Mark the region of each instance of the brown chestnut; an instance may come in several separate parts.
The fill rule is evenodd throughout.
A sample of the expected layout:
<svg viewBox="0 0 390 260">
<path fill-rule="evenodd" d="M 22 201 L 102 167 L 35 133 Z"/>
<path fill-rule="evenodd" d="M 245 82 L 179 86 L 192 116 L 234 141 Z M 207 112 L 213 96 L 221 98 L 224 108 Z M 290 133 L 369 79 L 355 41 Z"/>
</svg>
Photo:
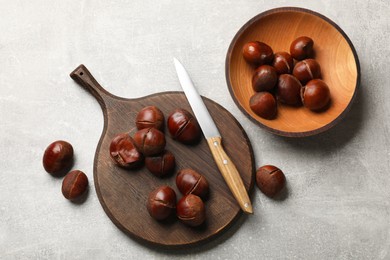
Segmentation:
<svg viewBox="0 0 390 260">
<path fill-rule="evenodd" d="M 275 68 L 269 65 L 262 65 L 256 69 L 252 77 L 252 86 L 254 90 L 254 91 L 258 92 L 265 91 L 271 91 L 275 86 L 277 82 L 278 77 Z"/>
<path fill-rule="evenodd" d="M 161 186 L 152 191 L 149 195 L 147 203 L 147 209 L 151 217 L 157 220 L 163 220 L 169 217 L 174 211 L 176 204 L 176 193 L 171 187 L 167 186 Z"/>
<path fill-rule="evenodd" d="M 201 225 L 205 220 L 206 216 L 205 215 L 205 209 L 204 204 L 201 198 L 197 196 L 192 194 L 189 194 L 181 198 L 176 206 L 176 212 L 179 219 L 185 224 L 194 227 Z"/>
<path fill-rule="evenodd" d="M 168 127 L 170 134 L 172 138 L 186 144 L 192 144 L 200 140 L 201 133 L 200 128 L 198 123 L 195 117 L 191 113 L 184 109 L 175 109 L 169 116 L 167 122 Z"/>
<path fill-rule="evenodd" d="M 73 148 L 71 144 L 65 141 L 59 140 L 50 144 L 45 150 L 43 157 L 43 166 L 45 170 L 49 173 L 53 175 L 65 174 L 71 167 L 73 163 Z"/>
<path fill-rule="evenodd" d="M 134 136 L 134 141 L 137 147 L 140 151 L 142 153 L 146 156 L 150 156 L 158 154 L 164 151 L 165 146 L 166 144 L 165 135 L 160 131 L 154 128 L 145 128 L 136 132 Z"/>
<path fill-rule="evenodd" d="M 307 83 L 309 81 L 313 79 L 316 79 L 321 77 L 321 68 L 317 61 L 313 59 L 308 59 L 301 61 L 296 64 L 293 70 L 293 74 L 303 85 Z"/>
<path fill-rule="evenodd" d="M 256 182 L 259 189 L 266 195 L 270 197 L 274 196 L 284 188 L 286 180 L 285 177 L 284 173 L 278 168 L 272 165 L 267 165 L 260 167 L 256 172 Z"/>
<path fill-rule="evenodd" d="M 296 39 L 291 43 L 290 48 L 290 52 L 292 57 L 297 60 L 301 60 L 306 59 L 312 56 L 313 52 L 313 49 L 314 41 L 310 38 L 306 36 L 301 36 Z"/>
<path fill-rule="evenodd" d="M 136 146 L 134 139 L 127 133 L 121 133 L 114 137 L 111 142 L 109 150 L 110 151 L 110 155 L 114 162 L 118 165 L 125 168 L 130 168 L 130 169 L 138 167 L 143 161 L 143 156 L 140 152 Z"/>
<path fill-rule="evenodd" d="M 159 177 L 162 177 L 172 173 L 175 167 L 175 159 L 174 155 L 170 152 L 166 150 L 163 153 L 155 156 L 145 158 L 145 163 L 146 167 L 150 172 Z"/>
<path fill-rule="evenodd" d="M 290 54 L 286 52 L 277 52 L 279 53 L 275 53 L 274 58 L 272 65 L 275 69 L 278 74 L 291 74 L 293 70 L 294 65 L 294 61 Z"/>
<path fill-rule="evenodd" d="M 176 179 L 176 184 L 180 192 L 184 195 L 193 194 L 198 196 L 202 198 L 202 199 L 206 199 L 209 192 L 209 185 L 205 177 L 194 170 L 192 169 L 183 169 L 177 174 Z"/>
<path fill-rule="evenodd" d="M 242 51 L 244 59 L 248 62 L 250 63 L 258 66 L 266 64 L 270 64 L 272 61 L 274 56 L 272 48 L 266 44 L 262 42 L 257 41 L 253 41 L 245 44 Z"/>
<path fill-rule="evenodd" d="M 330 92 L 329 88 L 323 80 L 317 79 L 308 82 L 307 85 L 302 88 L 301 97 L 302 95 L 302 101 L 305 107 L 309 108 L 311 110 L 320 110 L 326 107 L 330 100 Z"/>
<path fill-rule="evenodd" d="M 255 113 L 259 116 L 266 119 L 273 119 L 275 116 L 277 112 L 277 106 L 276 101 L 273 95 L 268 92 L 259 92 L 255 94 L 250 98 L 250 107 L 254 113 Z"/>
<path fill-rule="evenodd" d="M 301 105 L 301 90 L 302 86 L 299 80 L 294 77 L 293 75 L 287 74 L 283 74 L 279 76 L 279 78 L 277 88 L 277 96 L 280 102 L 290 105 Z"/>
<path fill-rule="evenodd" d="M 84 194 L 88 187 L 88 179 L 84 172 L 77 170 L 75 170 L 68 173 L 63 180 L 62 185 L 62 193 L 65 198 L 72 201 L 76 200 L 82 196 Z"/>
<path fill-rule="evenodd" d="M 136 125 L 139 131 L 140 130 L 145 128 L 149 128 L 153 127 L 161 131 L 163 130 L 164 120 L 164 116 L 161 110 L 158 108 L 154 106 L 146 106 L 148 107 L 144 107 L 141 111 L 140 110 L 136 117 Z"/>
</svg>

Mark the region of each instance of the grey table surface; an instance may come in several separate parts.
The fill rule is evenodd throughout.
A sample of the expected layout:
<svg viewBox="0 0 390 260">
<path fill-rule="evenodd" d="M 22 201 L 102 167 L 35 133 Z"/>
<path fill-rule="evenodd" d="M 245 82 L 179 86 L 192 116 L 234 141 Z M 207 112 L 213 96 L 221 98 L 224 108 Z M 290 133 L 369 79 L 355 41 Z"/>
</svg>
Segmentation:
<svg viewBox="0 0 390 260">
<path fill-rule="evenodd" d="M 390 108 L 389 63 L 390 51 L 389 0 L 247 1 L 242 0 L 208 1 L 87 1 L 54 0 L 18 1 L 0 1 L 0 259 L 151 259 L 155 258 L 232 259 L 390 259 L 390 207 L 389 202 Z M 285 200 L 277 201 L 268 199 L 256 188 L 253 195 L 254 214 L 238 222 L 223 236 L 203 246 L 181 251 L 165 251 L 146 246 L 134 241 L 119 230 L 104 213 L 96 194 L 93 181 L 93 162 L 95 149 L 103 127 L 103 118 L 99 105 L 92 96 L 73 82 L 68 75 L 78 64 L 85 63 L 105 88 L 119 96 L 134 98 L 169 90 L 181 90 L 172 63 L 172 56 L 179 58 L 188 68 L 200 93 L 216 101 L 229 110 L 244 127 L 252 143 L 255 154 L 256 165 L 275 164 L 284 170 L 288 181 L 288 195 Z M 231 40 L 240 27 L 249 19 L 261 12 L 271 8 L 291 5 L 312 9 L 334 20 L 348 35 L 356 48 L 360 61 L 362 78 L 357 98 L 350 112 L 340 124 L 324 134 L 304 139 L 286 139 L 268 133 L 247 119 L 235 105 L 227 89 L 224 71 L 225 55 Z M 75 168 L 83 170 L 90 178 L 90 192 L 84 204 L 73 204 L 64 199 L 61 193 L 61 179 L 52 177 L 43 170 L 41 159 L 47 145 L 57 139 L 67 140 L 74 145 L 76 157 Z"/>
</svg>

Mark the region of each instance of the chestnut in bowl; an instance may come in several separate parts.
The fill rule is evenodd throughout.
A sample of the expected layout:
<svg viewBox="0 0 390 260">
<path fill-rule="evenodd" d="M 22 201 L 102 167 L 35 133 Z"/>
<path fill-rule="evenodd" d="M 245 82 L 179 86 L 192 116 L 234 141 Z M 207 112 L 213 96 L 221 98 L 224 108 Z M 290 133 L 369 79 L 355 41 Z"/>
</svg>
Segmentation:
<svg viewBox="0 0 390 260">
<path fill-rule="evenodd" d="M 194 227 L 201 225 L 205 220 L 206 217 L 205 212 L 205 207 L 203 202 L 201 198 L 193 194 L 188 194 L 180 199 L 176 206 L 176 210 L 177 216 L 179 219 L 181 221 L 185 224 Z"/>
<path fill-rule="evenodd" d="M 180 192 L 184 195 L 193 194 L 198 196 L 202 198 L 202 199 L 206 199 L 208 195 L 209 191 L 209 185 L 205 177 L 194 170 L 192 169 L 183 169 L 181 170 L 180 170 L 176 177 L 176 184 Z"/>
<path fill-rule="evenodd" d="M 163 130 L 164 122 L 164 116 L 161 110 L 155 106 L 146 106 L 148 107 L 144 107 L 141 111 L 140 110 L 136 117 L 136 125 L 138 130 L 140 130 L 146 128 L 151 128 L 153 127 L 161 131 Z"/>
<path fill-rule="evenodd" d="M 276 84 L 278 79 L 277 74 L 275 68 L 269 65 L 262 65 L 256 69 L 252 77 L 252 84 L 253 90 L 257 92 L 266 91 L 270 91 L 274 88 Z"/>
<path fill-rule="evenodd" d="M 296 39 L 292 42 L 290 46 L 290 50 L 291 56 L 295 59 L 299 61 L 311 57 L 313 53 L 313 49 L 314 41 L 309 37 L 305 36 L 301 36 Z"/>
<path fill-rule="evenodd" d="M 308 82 L 307 84 L 302 90 L 301 97 L 302 95 L 302 101 L 305 107 L 309 108 L 310 110 L 317 111 L 322 109 L 325 108 L 328 104 L 330 100 L 330 91 L 328 85 L 323 81 L 319 79 L 315 79 Z"/>
<path fill-rule="evenodd" d="M 50 144 L 45 150 L 43 157 L 43 166 L 45 170 L 49 173 L 53 175 L 57 175 L 64 174 L 70 169 L 73 163 L 73 148 L 71 144 L 65 141 L 59 140 Z"/>
<path fill-rule="evenodd" d="M 252 41 L 245 44 L 242 50 L 242 53 L 244 58 L 247 62 L 258 66 L 271 63 L 274 57 L 273 51 L 271 47 L 268 45 L 262 42 L 256 41 Z"/>
<path fill-rule="evenodd" d="M 313 79 L 316 79 L 321 77 L 321 68 L 319 64 L 316 60 L 312 59 L 307 59 L 301 61 L 296 64 L 293 70 L 293 75 L 304 85 L 309 81 Z"/>
<path fill-rule="evenodd" d="M 171 187 L 167 186 L 161 186 L 152 191 L 149 195 L 147 203 L 147 209 L 151 217 L 157 220 L 163 220 L 167 218 L 174 212 L 176 205 L 176 193 Z"/>
<path fill-rule="evenodd" d="M 301 105 L 301 90 L 302 86 L 299 80 L 294 77 L 293 75 L 287 74 L 283 74 L 279 76 L 279 78 L 277 86 L 277 96 L 280 102 L 289 105 L 295 105 L 293 106 Z"/>
<path fill-rule="evenodd" d="M 169 116 L 167 122 L 169 132 L 172 138 L 176 140 L 185 144 L 193 144 L 199 141 L 201 134 L 201 130 L 199 125 L 195 117 L 191 113 L 184 109 L 175 109 Z"/>
<path fill-rule="evenodd" d="M 275 99 L 273 95 L 268 92 L 259 92 L 255 94 L 250 98 L 250 106 L 251 110 L 259 116 L 265 119 L 272 119 L 276 116 L 277 112 L 277 104 Z"/>
<path fill-rule="evenodd" d="M 279 74 L 291 74 L 293 70 L 294 66 L 294 61 L 290 54 L 286 52 L 277 52 L 276 54 L 275 52 L 274 59 L 272 65 L 275 69 L 278 75 Z"/>
<path fill-rule="evenodd" d="M 112 140 L 109 149 L 111 157 L 116 164 L 122 167 L 127 168 L 133 169 L 141 165 L 143 161 L 143 156 L 138 149 L 133 138 L 127 133 L 122 133 L 115 136 Z"/>
<path fill-rule="evenodd" d="M 134 141 L 138 149 L 146 156 L 150 156 L 155 155 L 161 153 L 164 149 L 166 144 L 165 135 L 160 131 L 155 128 L 145 128 L 136 132 L 134 136 Z"/>
</svg>

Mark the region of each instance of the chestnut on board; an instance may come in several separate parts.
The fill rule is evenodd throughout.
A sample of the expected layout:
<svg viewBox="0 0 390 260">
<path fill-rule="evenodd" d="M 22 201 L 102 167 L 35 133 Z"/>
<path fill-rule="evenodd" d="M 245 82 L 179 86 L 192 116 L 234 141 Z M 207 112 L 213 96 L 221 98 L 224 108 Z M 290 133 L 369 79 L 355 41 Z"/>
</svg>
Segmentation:
<svg viewBox="0 0 390 260">
<path fill-rule="evenodd" d="M 180 199 L 176 206 L 176 210 L 177 216 L 184 224 L 194 227 L 201 225 L 205 220 L 206 216 L 205 215 L 205 207 L 203 202 L 201 198 L 195 195 L 191 194 L 185 196 Z"/>
<path fill-rule="evenodd" d="M 161 110 L 155 106 L 146 106 L 148 107 L 144 107 L 141 111 L 140 110 L 136 117 L 136 125 L 139 131 L 140 130 L 145 128 L 149 128 L 153 127 L 161 131 L 163 130 L 164 122 L 164 116 Z"/>
<path fill-rule="evenodd" d="M 256 182 L 259 189 L 266 195 L 270 197 L 274 196 L 284 188 L 286 180 L 284 174 L 280 169 L 275 166 L 271 165 L 267 165 L 260 167 L 256 172 Z"/>
<path fill-rule="evenodd" d="M 308 82 L 307 84 L 302 90 L 301 97 L 302 95 L 302 101 L 305 107 L 309 108 L 311 110 L 320 110 L 326 107 L 330 100 L 330 92 L 329 88 L 325 82 L 319 79 L 315 79 Z"/>
<path fill-rule="evenodd" d="M 65 198 L 72 201 L 76 200 L 82 196 L 84 194 L 88 187 L 88 179 L 84 172 L 77 170 L 75 170 L 68 173 L 63 180 L 62 185 L 62 193 Z"/>
<path fill-rule="evenodd" d="M 138 167 L 143 161 L 143 156 L 140 152 L 136 146 L 134 139 L 127 133 L 121 133 L 114 137 L 111 142 L 109 150 L 110 150 L 110 155 L 114 162 L 118 165 L 125 168 L 130 168 L 130 169 Z"/>
<path fill-rule="evenodd" d="M 250 107 L 254 113 L 255 113 L 259 116 L 265 119 L 273 119 L 275 116 L 277 112 L 277 104 L 275 99 L 273 95 L 268 92 L 259 92 L 255 94 L 250 98 Z"/>
<path fill-rule="evenodd" d="M 45 170 L 49 173 L 53 175 L 64 174 L 69 170 L 73 163 L 73 148 L 71 144 L 65 141 L 59 140 L 50 144 L 45 150 L 43 157 L 43 166 Z"/>
<path fill-rule="evenodd" d="M 161 186 L 152 191 L 149 195 L 147 203 L 147 209 L 151 217 L 157 220 L 162 220 L 168 218 L 174 211 L 176 204 L 176 193 L 171 187 L 167 186 Z"/>
<path fill-rule="evenodd" d="M 250 63 L 258 66 L 266 64 L 270 64 L 272 61 L 274 56 L 272 48 L 266 44 L 262 42 L 257 41 L 253 41 L 245 44 L 242 50 L 243 56 L 246 61 Z"/>
<path fill-rule="evenodd" d="M 271 91 L 275 86 L 277 82 L 278 77 L 275 68 L 269 65 L 262 65 L 256 69 L 252 77 L 252 84 L 253 90 L 257 92 L 266 91 Z"/>
<path fill-rule="evenodd" d="M 169 116 L 167 121 L 168 129 L 172 138 L 186 144 L 191 144 L 195 143 L 200 140 L 201 132 L 200 127 L 195 117 L 191 113 L 184 109 L 175 109 Z"/>
<path fill-rule="evenodd" d="M 311 57 L 313 53 L 313 49 L 314 41 L 309 37 L 305 36 L 301 36 L 296 39 L 291 43 L 290 48 L 290 52 L 292 57 L 297 60 L 302 60 Z"/>
<path fill-rule="evenodd" d="M 317 61 L 313 59 L 307 59 L 302 61 L 301 61 L 296 64 L 293 70 L 293 75 L 304 85 L 309 81 L 313 79 L 317 79 L 321 77 L 321 68 Z"/>
<path fill-rule="evenodd" d="M 279 76 L 279 78 L 277 88 L 277 94 L 279 101 L 285 104 L 292 105 L 301 105 L 301 90 L 302 86 L 299 80 L 294 77 L 293 75 L 287 74 L 283 74 Z"/>
<path fill-rule="evenodd" d="M 176 164 L 174 155 L 169 151 L 165 150 L 163 153 L 155 156 L 147 157 L 145 159 L 145 164 L 148 170 L 153 174 L 159 177 L 162 177 L 168 175 L 173 172 L 174 169 Z"/>
<path fill-rule="evenodd" d="M 294 61 L 290 54 L 286 52 L 277 52 L 279 53 L 275 53 L 274 58 L 272 65 L 275 69 L 278 74 L 291 74 L 293 70 L 294 65 Z"/>
<path fill-rule="evenodd" d="M 209 185 L 205 177 L 194 170 L 192 169 L 183 169 L 178 172 L 178 173 L 176 177 L 176 184 L 180 192 L 184 195 L 193 194 L 198 196 L 202 198 L 202 199 L 206 199 L 209 192 Z"/>
<path fill-rule="evenodd" d="M 138 149 L 146 156 L 150 156 L 155 155 L 161 153 L 164 149 L 166 144 L 165 135 L 160 131 L 155 128 L 145 128 L 136 132 L 134 136 L 134 141 Z"/>
</svg>

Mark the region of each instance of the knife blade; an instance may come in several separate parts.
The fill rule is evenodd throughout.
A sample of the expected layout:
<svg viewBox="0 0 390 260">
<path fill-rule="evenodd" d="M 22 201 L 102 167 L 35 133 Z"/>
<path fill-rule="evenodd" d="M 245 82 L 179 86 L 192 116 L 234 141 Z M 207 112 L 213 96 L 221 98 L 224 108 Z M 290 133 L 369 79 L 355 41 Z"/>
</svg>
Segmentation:
<svg viewBox="0 0 390 260">
<path fill-rule="evenodd" d="M 206 139 L 214 159 L 221 173 L 233 195 L 243 211 L 248 214 L 253 212 L 252 206 L 249 197 L 237 168 L 226 153 L 222 145 L 222 138 L 216 125 L 205 105 L 201 97 L 198 93 L 189 75 L 182 64 L 174 57 L 174 62 L 177 74 L 182 88 L 199 124 Z"/>
</svg>

